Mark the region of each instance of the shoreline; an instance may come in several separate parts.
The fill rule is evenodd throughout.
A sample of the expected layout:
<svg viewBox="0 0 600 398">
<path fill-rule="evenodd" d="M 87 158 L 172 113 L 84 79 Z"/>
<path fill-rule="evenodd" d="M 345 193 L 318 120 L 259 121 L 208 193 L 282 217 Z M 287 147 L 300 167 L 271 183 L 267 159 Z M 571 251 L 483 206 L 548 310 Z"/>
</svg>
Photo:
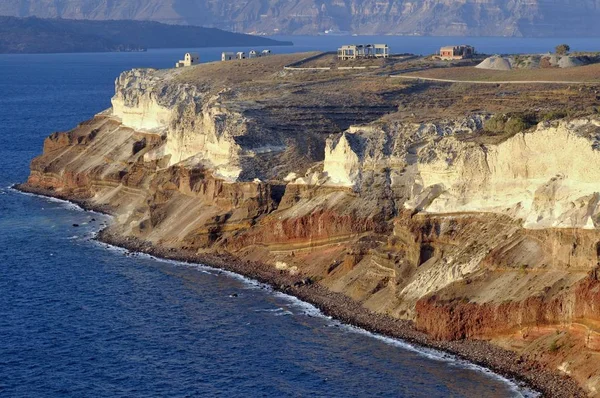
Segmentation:
<svg viewBox="0 0 600 398">
<path fill-rule="evenodd" d="M 489 370 L 515 384 L 520 390 L 529 389 L 544 396 L 555 397 L 571 397 L 588 396 L 574 380 L 559 372 L 546 368 L 539 363 L 522 359 L 519 355 L 481 340 L 444 341 L 434 339 L 416 329 L 411 321 L 397 319 L 386 315 L 374 313 L 363 307 L 359 303 L 340 293 L 336 293 L 301 275 L 293 276 L 261 263 L 243 261 L 231 255 L 211 253 L 200 254 L 179 248 L 169 248 L 158 246 L 134 237 L 121 236 L 109 226 L 98 232 L 95 239 L 103 243 L 163 259 L 185 263 L 206 265 L 212 268 L 228 271 L 270 286 L 276 291 L 284 293 L 314 306 L 323 314 L 346 324 L 380 336 L 398 339 L 413 346 L 427 348 L 450 354 L 459 359 Z M 93 205 L 85 200 L 71 198 L 51 190 L 31 186 L 27 184 L 15 184 L 10 188 L 18 191 L 63 200 L 77 205 L 84 210 L 112 215 L 110 207 Z"/>
</svg>

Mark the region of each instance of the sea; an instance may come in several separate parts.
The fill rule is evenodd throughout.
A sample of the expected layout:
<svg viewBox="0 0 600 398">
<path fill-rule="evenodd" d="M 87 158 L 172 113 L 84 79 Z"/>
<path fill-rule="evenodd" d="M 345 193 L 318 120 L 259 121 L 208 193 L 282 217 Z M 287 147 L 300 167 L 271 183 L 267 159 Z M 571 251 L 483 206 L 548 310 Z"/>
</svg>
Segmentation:
<svg viewBox="0 0 600 398">
<path fill-rule="evenodd" d="M 111 221 L 108 216 L 85 211 L 67 202 L 16 192 L 9 187 L 27 179 L 29 162 L 42 151 L 43 139 L 54 131 L 65 131 L 109 107 L 116 77 L 124 70 L 139 67 L 169 68 L 188 50 L 198 51 L 203 62 L 218 60 L 224 48 L 153 50 L 141 53 L 102 53 L 29 55 L 0 55 L 0 397 L 443 397 L 508 397 L 537 396 L 534 392 L 510 380 L 446 354 L 363 331 L 328 318 L 312 306 L 240 276 L 208 267 L 162 260 L 112 247 L 93 240 L 96 232 Z M 600 48 L 597 39 L 538 39 L 316 36 L 279 38 L 294 41 L 295 46 L 270 48 L 275 54 L 315 50 L 331 51 L 344 43 L 388 43 L 393 52 L 427 54 L 446 44 L 468 43 L 487 53 L 546 52 L 562 42 L 570 44 L 573 50 L 590 51 Z"/>
</svg>

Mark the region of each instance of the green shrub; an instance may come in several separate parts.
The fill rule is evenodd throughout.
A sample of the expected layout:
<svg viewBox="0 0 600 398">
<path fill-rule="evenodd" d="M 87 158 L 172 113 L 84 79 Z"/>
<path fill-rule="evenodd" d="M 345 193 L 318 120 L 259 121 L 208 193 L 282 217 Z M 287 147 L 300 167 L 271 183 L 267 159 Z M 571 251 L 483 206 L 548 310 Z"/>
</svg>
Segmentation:
<svg viewBox="0 0 600 398">
<path fill-rule="evenodd" d="M 556 120 L 564 118 L 568 116 L 568 113 L 565 111 L 551 111 L 542 115 L 541 120 L 545 121 L 549 121 Z"/>
<path fill-rule="evenodd" d="M 512 134 L 516 134 L 526 130 L 530 127 L 531 127 L 524 118 L 516 116 L 512 117 L 506 122 L 505 127 L 505 131 L 508 133 Z"/>
<path fill-rule="evenodd" d="M 566 55 L 570 50 L 570 46 L 567 44 L 561 44 L 557 46 L 556 46 L 555 50 L 557 55 Z"/>
<path fill-rule="evenodd" d="M 486 131 L 496 133 L 500 133 L 504 131 L 505 125 L 508 118 L 507 115 L 495 115 L 486 121 L 484 127 Z"/>
<path fill-rule="evenodd" d="M 513 114 L 509 115 L 503 114 L 505 115 L 495 115 L 485 123 L 484 128 L 486 131 L 494 133 L 501 133 L 505 132 L 511 134 L 516 134 L 528 129 L 537 123 L 537 117 L 533 114 Z"/>
</svg>

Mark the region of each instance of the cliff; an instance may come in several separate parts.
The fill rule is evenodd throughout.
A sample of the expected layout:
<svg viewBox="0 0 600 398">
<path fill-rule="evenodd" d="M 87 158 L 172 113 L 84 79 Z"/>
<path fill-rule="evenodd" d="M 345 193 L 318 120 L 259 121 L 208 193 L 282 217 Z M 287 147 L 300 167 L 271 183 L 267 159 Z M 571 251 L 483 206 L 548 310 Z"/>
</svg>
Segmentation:
<svg viewBox="0 0 600 398">
<path fill-rule="evenodd" d="M 317 34 L 327 30 L 363 34 L 390 34 L 456 36 L 521 36 L 588 37 L 600 34 L 596 21 L 600 12 L 600 6 L 597 1 L 537 0 L 527 2 L 494 0 L 487 1 L 421 0 L 416 1 L 400 0 L 356 0 L 342 1 L 326 0 L 317 2 L 313 0 L 277 1 L 255 0 L 240 1 L 228 0 L 215 2 L 206 0 L 131 0 L 115 2 L 96 0 L 5 0 L 0 5 L 0 15 L 33 16 L 48 18 L 101 19 L 105 20 L 120 19 L 152 20 L 167 23 L 196 25 L 219 28 L 231 31 L 264 34 Z"/>
<path fill-rule="evenodd" d="M 182 252 L 195 256 L 225 255 L 239 263 L 238 272 L 259 262 L 277 278 L 289 276 L 345 297 L 363 310 L 410 324 L 431 336 L 443 340 L 484 340 L 517 354 L 519 361 L 532 361 L 573 378 L 590 393 L 597 394 L 600 387 L 600 366 L 592 358 L 598 355 L 600 318 L 598 270 L 600 248 L 598 188 L 600 118 L 584 108 L 595 101 L 595 91 L 549 85 L 524 87 L 522 93 L 504 95 L 487 110 L 464 111 L 506 92 L 504 87 L 471 88 L 466 96 L 462 85 L 425 85 L 386 78 L 378 71 L 303 72 L 283 70 L 283 66 L 311 54 L 302 54 L 209 64 L 175 70 L 136 70 L 125 72 L 117 79 L 113 107 L 68 132 L 52 134 L 44 143 L 44 153 L 33 161 L 26 189 L 84 202 L 90 207 L 110 209 L 117 217 L 107 234 L 140 242 L 168 254 Z M 490 112 L 561 108 L 578 98 L 571 118 L 541 122 L 527 130 L 495 134 L 485 131 Z"/>
</svg>

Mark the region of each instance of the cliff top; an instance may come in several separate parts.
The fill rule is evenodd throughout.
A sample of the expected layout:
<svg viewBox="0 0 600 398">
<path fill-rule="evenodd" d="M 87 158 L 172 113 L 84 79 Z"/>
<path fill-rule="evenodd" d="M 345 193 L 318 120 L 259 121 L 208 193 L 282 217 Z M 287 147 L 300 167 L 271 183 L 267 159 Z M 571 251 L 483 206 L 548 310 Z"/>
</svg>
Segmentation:
<svg viewBox="0 0 600 398">
<path fill-rule="evenodd" d="M 220 61 L 200 64 L 196 66 L 182 69 L 177 76 L 177 81 L 182 83 L 199 84 L 211 83 L 213 85 L 249 83 L 258 84 L 261 79 L 261 83 L 268 83 L 273 81 L 277 77 L 274 75 L 282 73 L 285 66 L 317 54 L 317 52 L 310 52 L 306 53 L 301 53 L 277 55 L 243 60 L 235 60 L 223 62 Z"/>
<path fill-rule="evenodd" d="M 206 63 L 191 67 L 150 72 L 167 88 L 173 88 L 177 83 L 195 87 L 204 94 L 219 94 L 221 103 L 249 114 L 261 124 L 284 129 L 292 123 L 291 115 L 301 110 L 303 114 L 313 112 L 310 123 L 315 131 L 338 132 L 350 126 L 334 109 L 345 109 L 344 114 L 361 109 L 358 118 L 354 118 L 352 123 L 397 120 L 419 123 L 478 114 L 512 112 L 536 112 L 542 115 L 557 111 L 570 116 L 579 116 L 596 112 L 600 64 L 564 69 L 551 69 L 496 71 L 476 69 L 473 62 L 440 63 L 424 58 L 399 60 L 374 69 L 340 70 L 284 70 L 285 66 L 313 56 L 316 52 L 278 55 L 253 59 Z M 397 75 L 411 77 L 452 78 L 459 81 L 454 83 L 401 79 Z M 488 83 L 497 81 L 532 80 L 527 84 L 473 84 L 459 82 L 466 79 Z M 557 84 L 563 79 L 586 81 L 590 84 Z M 346 66 L 355 66 L 354 62 L 347 62 Z M 324 120 L 336 120 L 334 125 Z M 546 80 L 551 83 L 540 83 Z"/>
<path fill-rule="evenodd" d="M 173 140 L 167 150 L 174 155 L 170 162 L 175 163 L 192 156 L 202 142 L 192 138 L 191 132 L 208 131 L 212 134 L 209 160 L 216 165 L 227 165 L 216 170 L 220 176 L 251 181 L 255 178 L 283 180 L 291 172 L 301 175 L 323 158 L 326 136 L 343 132 L 353 126 L 367 126 L 378 131 L 399 129 L 410 135 L 416 129 L 421 135 L 426 130 L 437 129 L 439 134 L 451 134 L 455 130 L 465 131 L 462 126 L 443 127 L 447 121 L 475 117 L 481 119 L 490 114 L 499 115 L 489 126 L 480 121 L 459 136 L 459 140 L 485 144 L 500 143 L 542 121 L 591 115 L 598 112 L 596 85 L 530 84 L 476 84 L 428 82 L 400 79 L 389 74 L 403 72 L 419 66 L 423 69 L 435 67 L 435 62 L 427 59 L 408 59 L 375 69 L 333 70 L 288 70 L 285 66 L 311 56 L 316 53 L 271 56 L 255 59 L 208 63 L 185 68 L 162 70 L 136 70 L 124 73 L 117 82 L 117 92 L 113 100 L 113 113 L 129 126 L 149 131 L 190 132 L 180 136 L 180 141 Z M 470 66 L 442 68 L 441 71 L 470 70 Z M 155 109 L 151 114 L 146 115 L 147 109 Z M 237 151 L 244 152 L 238 158 Z"/>
</svg>

